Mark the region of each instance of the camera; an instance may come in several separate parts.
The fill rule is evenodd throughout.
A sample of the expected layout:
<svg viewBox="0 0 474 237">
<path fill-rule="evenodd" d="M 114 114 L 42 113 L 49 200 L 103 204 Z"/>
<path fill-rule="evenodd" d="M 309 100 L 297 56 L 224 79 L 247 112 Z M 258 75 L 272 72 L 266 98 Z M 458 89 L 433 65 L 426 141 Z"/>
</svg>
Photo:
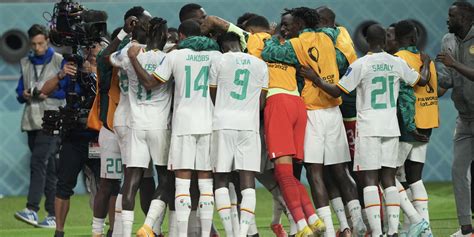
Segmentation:
<svg viewBox="0 0 474 237">
<path fill-rule="evenodd" d="M 85 73 L 83 69 L 84 57 L 78 52 L 81 47 L 89 48 L 93 47 L 95 43 L 101 42 L 106 33 L 106 26 L 107 14 L 102 11 L 88 10 L 83 6 L 78 3 L 71 0 L 62 0 L 54 5 L 51 23 L 50 39 L 52 43 L 58 46 L 69 46 L 73 49 L 71 54 L 64 54 L 64 59 L 77 65 L 77 75 L 68 77 L 70 78 L 66 92 L 66 105 L 58 110 L 51 110 L 45 111 L 43 119 L 43 129 L 47 134 L 66 136 L 72 131 L 82 131 L 87 129 L 87 119 L 97 91 L 96 86 L 97 79 L 95 74 Z M 80 95 L 76 91 L 76 85 L 82 89 Z"/>
<path fill-rule="evenodd" d="M 33 99 L 39 99 L 41 92 L 37 87 L 32 88 L 28 89 L 28 90 L 30 94 Z"/>
<path fill-rule="evenodd" d="M 103 11 L 89 10 L 77 2 L 73 2 L 72 0 L 62 0 L 54 5 L 51 23 L 50 39 L 53 44 L 59 46 L 75 46 L 79 45 L 86 46 L 90 46 L 100 41 L 102 37 L 105 37 L 107 32 L 106 25 L 107 14 Z"/>
</svg>

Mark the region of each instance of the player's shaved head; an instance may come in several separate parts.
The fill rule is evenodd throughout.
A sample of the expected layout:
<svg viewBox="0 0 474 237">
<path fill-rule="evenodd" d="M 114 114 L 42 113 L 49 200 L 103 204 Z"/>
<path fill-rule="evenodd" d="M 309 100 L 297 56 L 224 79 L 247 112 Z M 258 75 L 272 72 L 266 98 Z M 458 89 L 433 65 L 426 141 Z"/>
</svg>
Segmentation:
<svg viewBox="0 0 474 237">
<path fill-rule="evenodd" d="M 367 28 L 367 32 L 366 39 L 370 46 L 371 45 L 378 45 L 383 46 L 385 45 L 386 37 L 386 32 L 384 28 L 381 25 L 377 24 L 373 24 Z"/>
<path fill-rule="evenodd" d="M 206 13 L 202 7 L 201 5 L 194 3 L 190 3 L 185 5 L 180 9 L 179 16 L 180 22 L 183 22 L 189 19 L 194 19 L 199 21 L 204 19 L 206 17 Z"/>
<path fill-rule="evenodd" d="M 247 12 L 245 13 L 239 17 L 238 16 L 237 22 L 237 26 L 240 26 L 238 27 L 243 28 L 248 20 L 253 17 L 256 16 L 257 16 L 257 14 L 249 12 Z"/>
<path fill-rule="evenodd" d="M 218 43 L 220 46 L 223 53 L 230 51 L 235 52 L 241 52 L 242 50 L 240 42 L 240 36 L 237 34 L 233 32 L 227 32 L 219 37 L 218 39 Z"/>
<path fill-rule="evenodd" d="M 181 23 L 178 29 L 178 33 L 181 39 L 193 36 L 197 36 L 201 35 L 200 25 L 197 21 L 190 19 L 188 20 L 186 20 Z"/>
<path fill-rule="evenodd" d="M 322 6 L 317 8 L 316 9 L 318 16 L 319 14 L 320 21 L 319 26 L 322 27 L 333 27 L 335 26 L 335 22 L 336 16 L 333 10 L 326 6 Z"/>
</svg>

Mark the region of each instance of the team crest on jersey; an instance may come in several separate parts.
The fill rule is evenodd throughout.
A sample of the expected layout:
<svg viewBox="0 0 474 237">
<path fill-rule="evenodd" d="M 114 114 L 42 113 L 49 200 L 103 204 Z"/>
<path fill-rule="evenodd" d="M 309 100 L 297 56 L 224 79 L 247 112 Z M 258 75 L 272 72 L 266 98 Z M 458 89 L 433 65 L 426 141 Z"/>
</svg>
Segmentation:
<svg viewBox="0 0 474 237">
<path fill-rule="evenodd" d="M 471 45 L 469 49 L 469 53 L 472 55 L 474 55 L 474 45 Z"/>
<path fill-rule="evenodd" d="M 345 74 L 343 75 L 346 76 L 347 76 L 351 73 L 352 69 L 351 67 L 348 67 Z"/>
<path fill-rule="evenodd" d="M 316 47 L 312 47 L 308 49 L 308 54 L 311 59 L 316 62 L 318 62 L 319 56 L 319 51 Z"/>
</svg>

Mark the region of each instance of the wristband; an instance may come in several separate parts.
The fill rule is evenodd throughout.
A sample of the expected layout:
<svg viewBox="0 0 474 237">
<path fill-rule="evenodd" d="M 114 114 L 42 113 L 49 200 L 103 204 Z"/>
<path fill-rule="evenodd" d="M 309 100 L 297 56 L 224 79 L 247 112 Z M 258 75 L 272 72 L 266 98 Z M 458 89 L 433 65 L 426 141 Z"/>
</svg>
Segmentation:
<svg viewBox="0 0 474 237">
<path fill-rule="evenodd" d="M 117 38 L 121 41 L 129 34 L 127 33 L 122 29 L 120 29 L 122 30 L 118 33 Z"/>
</svg>

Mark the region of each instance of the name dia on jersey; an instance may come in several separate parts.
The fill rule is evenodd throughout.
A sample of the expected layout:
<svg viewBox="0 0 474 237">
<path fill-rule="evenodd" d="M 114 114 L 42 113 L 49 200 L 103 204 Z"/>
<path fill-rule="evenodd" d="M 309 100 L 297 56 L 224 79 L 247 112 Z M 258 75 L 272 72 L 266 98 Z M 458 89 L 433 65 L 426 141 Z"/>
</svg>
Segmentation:
<svg viewBox="0 0 474 237">
<path fill-rule="evenodd" d="M 372 67 L 373 72 L 384 71 L 392 71 L 393 67 L 393 65 L 385 64 L 378 64 L 370 66 Z"/>
<path fill-rule="evenodd" d="M 188 61 L 193 61 L 198 62 L 209 61 L 209 55 L 188 55 L 186 59 Z"/>
<path fill-rule="evenodd" d="M 236 64 L 239 65 L 251 65 L 251 63 L 249 59 L 236 59 Z"/>
</svg>

